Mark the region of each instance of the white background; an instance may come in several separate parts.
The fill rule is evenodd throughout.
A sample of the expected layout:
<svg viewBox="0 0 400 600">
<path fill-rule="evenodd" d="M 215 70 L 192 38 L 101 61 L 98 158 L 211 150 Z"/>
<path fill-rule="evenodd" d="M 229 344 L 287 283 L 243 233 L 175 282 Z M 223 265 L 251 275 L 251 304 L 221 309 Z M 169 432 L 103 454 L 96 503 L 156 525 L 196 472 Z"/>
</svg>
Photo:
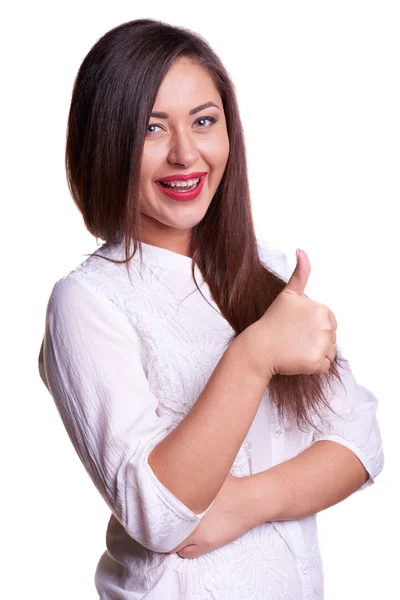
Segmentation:
<svg viewBox="0 0 400 600">
<path fill-rule="evenodd" d="M 51 398 L 39 377 L 37 359 L 43 333 L 46 304 L 55 281 L 73 268 L 96 248 L 96 241 L 86 230 L 68 191 L 64 171 L 65 130 L 73 81 L 81 62 L 95 41 L 115 25 L 138 18 L 151 17 L 193 29 L 205 37 L 222 59 L 236 84 L 246 139 L 256 233 L 285 250 L 294 268 L 296 247 L 304 248 L 310 257 L 312 271 L 306 291 L 309 296 L 330 306 L 338 320 L 338 340 L 359 382 L 373 391 L 380 401 L 378 414 L 387 462 L 375 485 L 319 515 L 320 539 L 325 568 L 326 600 L 394 598 L 398 592 L 398 536 L 399 397 L 398 388 L 399 338 L 398 242 L 399 238 L 400 36 L 399 2 L 392 1 L 247 2 L 237 7 L 209 2 L 114 2 L 22 2 L 9 4 L 2 17 L 2 178 L 3 190 L 2 251 L 3 283 L 2 301 L 3 367 L 3 411 L 1 443 L 2 499 L 2 598 L 97 600 L 93 579 L 96 564 L 105 547 L 105 530 L 110 513 L 75 454 Z"/>
</svg>

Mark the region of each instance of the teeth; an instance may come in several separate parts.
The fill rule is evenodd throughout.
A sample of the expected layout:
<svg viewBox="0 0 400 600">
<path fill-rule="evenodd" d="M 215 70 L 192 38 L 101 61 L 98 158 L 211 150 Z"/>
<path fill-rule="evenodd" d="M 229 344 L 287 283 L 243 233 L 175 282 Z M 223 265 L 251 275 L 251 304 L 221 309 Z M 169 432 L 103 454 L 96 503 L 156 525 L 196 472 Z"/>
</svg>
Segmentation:
<svg viewBox="0 0 400 600">
<path fill-rule="evenodd" d="M 194 186 L 198 184 L 200 180 L 200 178 L 196 178 L 198 179 L 193 179 L 189 180 L 186 182 L 182 181 L 168 182 L 159 182 L 163 185 L 169 187 L 186 188 L 184 189 L 189 188 Z"/>
</svg>

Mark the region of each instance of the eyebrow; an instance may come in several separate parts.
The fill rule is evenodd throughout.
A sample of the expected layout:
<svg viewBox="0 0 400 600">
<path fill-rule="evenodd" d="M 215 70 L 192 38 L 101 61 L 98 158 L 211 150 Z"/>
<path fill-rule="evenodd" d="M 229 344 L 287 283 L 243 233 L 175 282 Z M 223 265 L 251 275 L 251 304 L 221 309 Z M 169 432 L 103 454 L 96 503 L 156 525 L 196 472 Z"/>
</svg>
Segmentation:
<svg viewBox="0 0 400 600">
<path fill-rule="evenodd" d="M 192 115 L 205 109 L 209 107 L 215 107 L 219 109 L 220 107 L 212 101 L 209 101 L 196 107 L 190 110 L 189 115 Z M 168 119 L 169 117 L 168 113 L 164 112 L 152 112 L 149 117 L 153 117 L 163 119 Z"/>
</svg>

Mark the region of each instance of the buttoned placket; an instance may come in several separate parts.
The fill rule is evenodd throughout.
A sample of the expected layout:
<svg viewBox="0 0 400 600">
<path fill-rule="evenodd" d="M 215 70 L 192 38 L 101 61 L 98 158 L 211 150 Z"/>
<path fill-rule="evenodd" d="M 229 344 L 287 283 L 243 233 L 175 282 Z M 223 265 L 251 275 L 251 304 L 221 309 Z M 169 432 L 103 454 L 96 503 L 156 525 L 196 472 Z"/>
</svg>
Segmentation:
<svg viewBox="0 0 400 600">
<path fill-rule="evenodd" d="M 303 595 L 302 600 L 314 600 L 314 596 L 312 584 L 312 580 L 310 576 L 310 564 L 307 553 L 307 550 L 300 524 L 291 521 L 291 528 L 296 527 L 297 531 L 292 543 L 295 551 L 295 558 L 299 575 L 302 581 Z M 269 420 L 271 427 L 272 434 L 271 445 L 273 465 L 279 464 L 286 459 L 284 451 L 285 447 L 285 439 L 286 435 L 285 424 L 279 422 L 277 407 L 269 400 L 270 404 L 269 411 Z M 285 526 L 284 522 L 277 524 L 279 529 Z"/>
</svg>

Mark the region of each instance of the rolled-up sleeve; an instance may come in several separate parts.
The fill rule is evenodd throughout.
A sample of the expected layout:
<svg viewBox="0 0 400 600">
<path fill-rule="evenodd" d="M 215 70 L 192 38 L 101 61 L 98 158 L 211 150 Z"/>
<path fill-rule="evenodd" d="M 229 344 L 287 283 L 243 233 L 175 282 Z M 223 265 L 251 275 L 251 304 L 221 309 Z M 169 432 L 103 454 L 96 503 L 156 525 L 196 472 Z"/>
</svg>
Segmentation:
<svg viewBox="0 0 400 600">
<path fill-rule="evenodd" d="M 175 428 L 169 417 L 157 415 L 158 400 L 151 390 L 142 365 L 139 349 L 139 336 L 124 313 L 90 283 L 69 275 L 56 282 L 51 293 L 46 310 L 45 331 L 39 358 L 39 372 L 55 403 L 69 437 L 79 457 L 97 489 L 113 513 L 131 537 L 147 548 L 157 552 L 169 552 L 190 535 L 213 504 L 200 514 L 195 514 L 166 488 L 158 479 L 148 464 L 148 455 L 155 446 Z"/>
<path fill-rule="evenodd" d="M 369 390 L 357 382 L 349 366 L 337 368 L 344 386 L 335 381 L 334 386 L 335 390 L 329 398 L 329 404 L 336 414 L 336 416 L 328 411 L 319 425 L 320 432 L 315 432 L 313 436 L 313 443 L 322 440 L 334 441 L 345 446 L 355 454 L 363 465 L 369 475 L 367 482 L 361 487 L 359 491 L 371 485 L 384 466 L 384 458 L 381 433 L 377 418 L 377 412 L 378 402 L 376 396 Z M 336 344 L 337 350 L 341 354 L 340 347 Z"/>
</svg>

